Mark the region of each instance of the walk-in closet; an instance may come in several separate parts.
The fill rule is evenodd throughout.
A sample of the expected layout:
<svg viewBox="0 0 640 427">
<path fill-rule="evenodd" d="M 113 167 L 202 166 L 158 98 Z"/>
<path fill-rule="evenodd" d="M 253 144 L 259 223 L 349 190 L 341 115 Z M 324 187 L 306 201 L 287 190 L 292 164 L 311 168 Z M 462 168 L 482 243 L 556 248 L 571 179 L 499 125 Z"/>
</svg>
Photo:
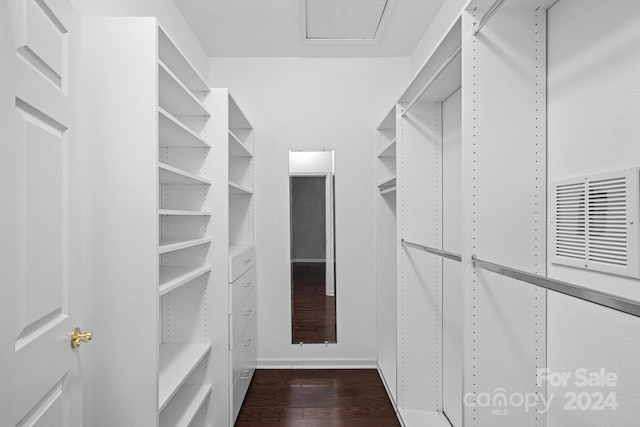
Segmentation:
<svg viewBox="0 0 640 427">
<path fill-rule="evenodd" d="M 0 427 L 246 427 L 306 426 L 499 427 L 631 427 L 640 419 L 640 169 L 640 2 L 633 0 L 196 0 L 0 0 L 0 197 Z"/>
</svg>

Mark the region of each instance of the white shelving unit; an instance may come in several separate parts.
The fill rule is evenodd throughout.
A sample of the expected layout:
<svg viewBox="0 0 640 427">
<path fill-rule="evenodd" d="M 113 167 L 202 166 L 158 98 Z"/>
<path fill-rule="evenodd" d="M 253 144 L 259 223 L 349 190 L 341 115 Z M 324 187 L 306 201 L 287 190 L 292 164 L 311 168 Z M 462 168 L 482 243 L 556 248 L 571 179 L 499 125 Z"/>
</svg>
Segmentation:
<svg viewBox="0 0 640 427">
<path fill-rule="evenodd" d="M 397 395 L 397 299 L 396 262 L 398 241 L 397 234 L 396 209 L 396 111 L 394 107 L 383 120 L 376 130 L 377 174 L 379 196 L 377 200 L 376 220 L 377 224 L 377 241 L 376 245 L 377 259 L 378 325 L 378 368 L 389 395 L 395 406 Z"/>
<path fill-rule="evenodd" d="M 217 318 L 212 271 L 215 265 L 212 246 L 216 200 L 227 198 L 227 191 L 215 194 L 212 171 L 216 164 L 214 147 L 223 140 L 215 140 L 211 115 L 208 107 L 212 94 L 206 82 L 189 62 L 161 25 L 153 18 L 94 18 L 87 27 L 85 37 L 92 47 L 86 58 L 88 86 L 92 88 L 96 106 L 91 125 L 95 132 L 95 157 L 93 187 L 101 208 L 95 210 L 95 220 L 101 232 L 94 240 L 93 255 L 109 273 L 100 275 L 95 287 L 110 291 L 100 300 L 104 311 L 104 324 L 97 326 L 95 348 L 99 354 L 122 368 L 118 373 L 97 371 L 90 385 L 99 393 L 108 393 L 119 397 L 99 399 L 102 425 L 187 426 L 214 425 L 212 391 L 220 387 L 213 372 L 220 362 L 212 357 L 212 349 L 228 347 L 226 340 L 217 340 L 217 329 L 226 331 L 228 322 Z M 116 402 L 135 402 L 124 414 Z"/>
<path fill-rule="evenodd" d="M 159 408 L 161 412 L 172 398 L 179 390 L 196 367 L 203 359 L 211 349 L 211 344 L 170 344 L 161 344 L 159 348 L 159 364 L 160 368 L 158 381 L 159 385 Z"/>
<path fill-rule="evenodd" d="M 219 244 L 214 248 L 215 266 L 213 273 L 216 283 L 228 283 L 216 289 L 217 301 L 216 310 L 223 314 L 227 327 L 223 337 L 227 346 L 213 349 L 213 356 L 221 363 L 216 366 L 214 375 L 222 379 L 223 386 L 213 390 L 213 398 L 219 405 L 221 414 L 225 410 L 226 417 L 216 415 L 214 426 L 233 426 L 248 387 L 255 371 L 257 354 L 255 249 L 254 240 L 254 132 L 250 123 L 226 89 L 213 89 L 213 101 L 210 108 L 213 113 L 215 126 L 215 139 L 226 142 L 216 147 L 216 162 L 214 182 L 215 191 L 224 193 L 226 198 L 212 218 L 215 222 L 214 241 Z"/>
<path fill-rule="evenodd" d="M 510 409 L 498 418 L 489 406 L 463 404 L 463 397 L 502 388 L 532 394 L 545 392 L 536 385 L 536 369 L 546 366 L 546 291 L 517 284 L 514 279 L 480 271 L 471 263 L 471 255 L 535 274 L 545 274 L 546 132 L 546 11 L 553 1 L 508 0 L 475 37 L 471 30 L 493 4 L 493 0 L 473 0 L 453 20 L 398 102 L 394 134 L 389 133 L 390 114 L 378 128 L 378 292 L 378 363 L 380 373 L 404 426 L 462 426 L 463 419 L 475 426 L 536 426 L 545 424 L 545 413 Z M 399 246 L 399 239 L 461 255 L 462 263 L 424 251 L 413 245 Z M 397 251 L 397 263 L 390 266 L 391 249 Z M 397 223 L 397 235 L 387 231 Z M 393 157 L 395 169 L 386 163 Z"/>
</svg>

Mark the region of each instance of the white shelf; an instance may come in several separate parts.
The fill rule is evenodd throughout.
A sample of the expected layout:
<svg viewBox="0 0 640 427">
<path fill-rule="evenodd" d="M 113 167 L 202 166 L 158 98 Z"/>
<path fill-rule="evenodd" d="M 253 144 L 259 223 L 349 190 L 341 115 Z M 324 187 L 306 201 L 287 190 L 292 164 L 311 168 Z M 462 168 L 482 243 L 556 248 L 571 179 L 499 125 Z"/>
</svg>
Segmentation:
<svg viewBox="0 0 640 427">
<path fill-rule="evenodd" d="M 232 157 L 249 157 L 249 158 L 253 157 L 252 153 L 248 150 L 236 135 L 229 129 L 229 137 L 230 135 L 229 144 L 229 155 Z"/>
<path fill-rule="evenodd" d="M 229 94 L 229 128 L 247 129 L 251 129 L 252 127 L 244 114 L 236 103 L 234 99 Z"/>
<path fill-rule="evenodd" d="M 233 194 L 244 194 L 249 195 L 253 194 L 253 191 L 247 188 L 238 185 L 232 182 L 229 182 L 229 192 Z"/>
<path fill-rule="evenodd" d="M 535 10 L 539 9 L 542 10 L 546 10 L 558 0 L 520 0 L 511 2 L 508 1 L 500 8 L 506 10 L 513 9 L 524 10 L 528 9 Z M 474 0 L 465 8 L 468 10 L 473 10 L 477 8 L 479 12 L 486 11 L 496 0 Z M 478 16 L 478 21 L 479 21 L 482 15 Z"/>
<path fill-rule="evenodd" d="M 210 343 L 182 343 L 178 344 L 168 343 L 159 345 L 159 361 L 160 365 L 159 374 L 159 402 L 158 406 L 160 411 L 164 408 L 187 378 L 193 371 L 211 349 Z"/>
<path fill-rule="evenodd" d="M 158 63 L 159 103 L 162 108 L 175 116 L 196 116 L 211 117 L 207 110 L 188 88 L 184 86 L 176 76 L 168 69 L 166 65 L 159 61 Z"/>
<path fill-rule="evenodd" d="M 403 421 L 403 425 L 410 426 L 447 427 L 451 427 L 451 425 L 441 413 L 437 412 L 399 408 L 400 415 Z"/>
<path fill-rule="evenodd" d="M 197 278 L 209 273 L 212 269 L 210 265 L 205 265 L 203 266 L 182 266 L 160 267 L 159 274 L 159 295 L 161 296 L 182 286 Z"/>
<path fill-rule="evenodd" d="M 250 243 L 252 244 L 238 244 L 230 245 L 228 252 L 229 256 L 230 257 L 246 250 L 249 248 L 254 246 L 254 244 Z"/>
<path fill-rule="evenodd" d="M 201 184 L 210 185 L 211 181 L 209 180 L 182 170 L 164 163 L 159 163 L 159 180 L 160 184 L 171 184 L 194 185 L 199 185 Z"/>
<path fill-rule="evenodd" d="M 163 215 L 184 216 L 209 216 L 212 214 L 211 212 L 203 211 L 176 210 L 166 209 L 159 209 L 158 212 L 159 215 Z"/>
<path fill-rule="evenodd" d="M 208 85 L 201 75 L 195 69 L 186 57 L 180 50 L 169 36 L 161 25 L 158 40 L 158 54 L 161 61 L 167 65 L 172 71 L 189 90 L 195 92 L 210 92 Z"/>
<path fill-rule="evenodd" d="M 381 189 L 380 191 L 380 195 L 383 195 L 391 193 L 396 192 L 397 188 L 396 186 L 395 186 L 384 189 Z"/>
<path fill-rule="evenodd" d="M 206 237 L 204 238 L 161 238 L 159 242 L 158 253 L 161 254 L 165 253 L 179 250 L 200 245 L 207 244 L 211 243 L 211 238 Z"/>
<path fill-rule="evenodd" d="M 393 130 L 395 133 L 396 125 L 396 108 L 394 105 L 389 112 L 387 114 L 380 124 L 377 129 L 379 131 L 389 130 Z"/>
<path fill-rule="evenodd" d="M 184 384 L 167 405 L 160 415 L 160 427 L 188 427 L 203 406 L 205 402 L 210 395 L 211 391 L 211 384 L 195 385 L 190 385 Z"/>
<path fill-rule="evenodd" d="M 207 148 L 211 148 L 211 145 L 167 111 L 158 106 L 159 118 L 159 145 L 162 147 L 172 148 L 176 147 L 183 148 L 198 147 Z"/>
<path fill-rule="evenodd" d="M 396 138 L 393 138 L 387 146 L 382 150 L 378 156 L 380 158 L 396 157 Z"/>
<path fill-rule="evenodd" d="M 378 184 L 378 187 L 381 191 L 389 189 L 396 186 L 396 175 L 392 177 L 387 179 L 383 181 Z"/>
</svg>

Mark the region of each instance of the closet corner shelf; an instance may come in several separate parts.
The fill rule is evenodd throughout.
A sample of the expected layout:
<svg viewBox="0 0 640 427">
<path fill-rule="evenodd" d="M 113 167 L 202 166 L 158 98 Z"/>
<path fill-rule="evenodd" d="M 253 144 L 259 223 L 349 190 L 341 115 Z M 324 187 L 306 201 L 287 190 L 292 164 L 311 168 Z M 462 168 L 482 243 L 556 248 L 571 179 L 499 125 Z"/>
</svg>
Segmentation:
<svg viewBox="0 0 640 427">
<path fill-rule="evenodd" d="M 162 108 L 168 111 L 175 116 L 197 116 L 210 117 L 210 113 L 194 95 L 173 73 L 160 59 L 158 63 L 159 103 Z"/>
<path fill-rule="evenodd" d="M 237 194 L 252 195 L 253 191 L 247 188 L 238 185 L 232 182 L 229 182 L 229 192 L 233 194 Z"/>
<path fill-rule="evenodd" d="M 211 393 L 211 384 L 193 385 L 184 384 L 163 410 L 160 415 L 159 427 L 188 427 L 194 419 Z"/>
<path fill-rule="evenodd" d="M 396 155 L 396 138 L 393 138 L 389 144 L 379 153 L 378 158 L 382 158 L 395 157 Z"/>
<path fill-rule="evenodd" d="M 194 185 L 202 184 L 206 185 L 210 185 L 212 181 L 182 170 L 164 163 L 159 163 L 159 180 L 161 184 L 171 184 Z"/>
<path fill-rule="evenodd" d="M 210 144 L 178 119 L 161 107 L 158 107 L 159 117 L 159 129 L 160 139 L 159 143 L 161 147 L 172 148 L 189 148 L 194 147 L 211 148 Z"/>
<path fill-rule="evenodd" d="M 212 212 L 204 211 L 179 210 L 165 209 L 159 209 L 158 212 L 159 215 L 163 215 L 186 216 L 210 216 Z"/>
<path fill-rule="evenodd" d="M 159 297 L 174 290 L 210 272 L 213 268 L 209 265 L 205 265 L 201 266 L 180 266 L 160 267 L 159 272 Z"/>
<path fill-rule="evenodd" d="M 161 238 L 159 242 L 158 253 L 159 254 L 175 251 L 192 247 L 211 243 L 211 237 L 205 237 L 203 238 Z"/>
<path fill-rule="evenodd" d="M 189 90 L 196 92 L 202 92 L 207 93 L 211 91 L 208 85 L 202 77 L 196 70 L 190 62 L 173 41 L 161 24 L 160 24 L 158 53 L 159 57 L 179 78 Z"/>
<path fill-rule="evenodd" d="M 159 400 L 158 405 L 160 412 L 178 391 L 180 387 L 211 349 L 211 343 L 168 343 L 159 345 Z"/>
<path fill-rule="evenodd" d="M 235 133 L 230 130 L 228 132 L 230 137 L 229 154 L 232 157 L 247 157 L 251 158 L 253 155 L 245 146 L 236 135 Z"/>
</svg>

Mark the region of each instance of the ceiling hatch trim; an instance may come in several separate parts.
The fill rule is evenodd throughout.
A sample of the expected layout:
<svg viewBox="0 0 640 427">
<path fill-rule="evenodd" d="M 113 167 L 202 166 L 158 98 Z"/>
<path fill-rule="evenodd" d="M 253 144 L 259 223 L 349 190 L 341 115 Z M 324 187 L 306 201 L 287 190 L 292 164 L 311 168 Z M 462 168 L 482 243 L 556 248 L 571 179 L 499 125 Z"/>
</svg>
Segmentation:
<svg viewBox="0 0 640 427">
<path fill-rule="evenodd" d="M 300 41 L 305 45 L 357 45 L 376 44 L 384 34 L 388 24 L 390 13 L 396 0 L 298 0 L 299 24 Z"/>
</svg>

